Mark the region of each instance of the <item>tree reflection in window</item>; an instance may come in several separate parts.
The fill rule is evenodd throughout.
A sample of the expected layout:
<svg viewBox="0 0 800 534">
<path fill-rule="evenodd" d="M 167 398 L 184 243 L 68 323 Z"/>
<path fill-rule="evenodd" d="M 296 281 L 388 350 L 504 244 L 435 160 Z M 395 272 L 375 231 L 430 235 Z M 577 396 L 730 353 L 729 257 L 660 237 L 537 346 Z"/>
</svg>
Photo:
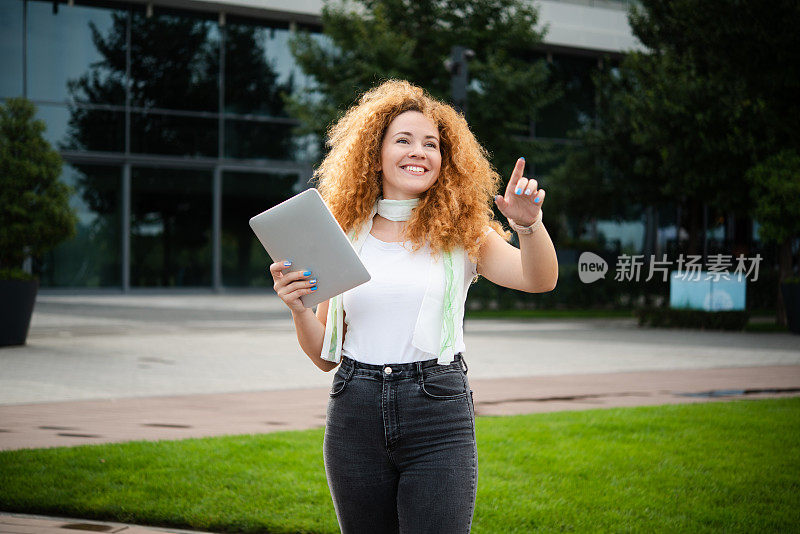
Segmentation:
<svg viewBox="0 0 800 534">
<path fill-rule="evenodd" d="M 147 18 L 143 13 L 131 12 L 130 17 L 130 109 L 135 115 L 130 136 L 137 141 L 131 145 L 132 151 L 145 150 L 151 153 L 193 156 L 217 156 L 220 97 L 220 45 L 225 42 L 224 109 L 238 123 L 249 120 L 261 125 L 269 117 L 284 118 L 288 116 L 283 103 L 283 95 L 292 91 L 292 77 L 282 82 L 267 58 L 264 35 L 269 29 L 260 26 L 236 24 L 221 28 L 213 21 L 202 17 L 173 14 L 160 14 Z M 103 33 L 89 21 L 93 43 L 102 59 L 92 64 L 88 72 L 68 83 L 71 100 L 68 136 L 63 148 L 78 150 L 111 150 L 118 144 L 108 141 L 119 137 L 114 120 L 109 120 L 109 108 L 82 105 L 75 102 L 94 104 L 109 102 L 107 95 L 116 93 L 125 84 L 128 13 L 113 13 L 111 27 Z M 292 152 L 292 136 L 289 127 L 259 129 L 268 132 L 268 136 L 237 137 L 236 142 L 241 145 L 230 151 L 240 157 L 259 159 Z"/>
</svg>

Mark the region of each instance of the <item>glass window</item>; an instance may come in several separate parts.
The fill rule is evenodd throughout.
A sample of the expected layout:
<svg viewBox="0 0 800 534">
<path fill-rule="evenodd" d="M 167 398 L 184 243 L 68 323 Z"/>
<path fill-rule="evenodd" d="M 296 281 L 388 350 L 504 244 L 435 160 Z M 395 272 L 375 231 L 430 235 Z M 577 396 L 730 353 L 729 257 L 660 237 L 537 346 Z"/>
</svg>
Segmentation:
<svg viewBox="0 0 800 534">
<path fill-rule="evenodd" d="M 67 138 L 67 133 L 69 118 L 69 112 L 66 106 L 56 105 L 36 104 L 36 118 L 45 122 L 44 138 L 57 150 Z"/>
<path fill-rule="evenodd" d="M 222 271 L 223 283 L 227 286 L 251 287 L 272 286 L 272 280 L 266 270 L 272 261 L 248 225 L 249 218 L 285 200 L 295 194 L 299 176 L 293 174 L 223 173 L 222 193 Z"/>
<path fill-rule="evenodd" d="M 121 111 L 83 107 L 79 105 L 58 106 L 39 104 L 39 115 L 48 124 L 48 130 L 45 134 L 57 148 L 68 150 L 124 152 L 125 112 Z"/>
<path fill-rule="evenodd" d="M 131 48 L 131 104 L 135 107 L 218 112 L 219 108 L 219 33 L 216 22 L 205 17 L 209 15 L 162 12 L 157 7 L 154 15 L 149 18 L 141 10 L 132 13 Z"/>
<path fill-rule="evenodd" d="M 289 31 L 285 28 L 256 26 L 248 24 L 228 24 L 226 27 L 225 112 L 245 114 L 255 113 L 273 116 L 287 116 L 281 94 L 291 92 L 292 75 L 297 71 L 288 48 Z"/>
<path fill-rule="evenodd" d="M 125 122 L 124 111 L 110 111 L 102 109 L 89 109 L 78 106 L 53 105 L 40 103 L 36 105 L 37 111 L 36 117 L 44 121 L 46 125 L 44 137 L 55 149 L 70 150 L 105 151 L 122 152 L 124 148 L 124 126 Z"/>
<path fill-rule="evenodd" d="M 225 157 L 234 158 L 243 158 L 294 159 L 295 145 L 292 133 L 294 125 L 283 123 L 237 120 L 226 119 L 225 124 Z"/>
<path fill-rule="evenodd" d="M 23 92 L 23 4 L 22 0 L 5 0 L 0 3 L 0 51 L 0 73 L 4 73 L 0 77 L 0 97 L 8 97 L 21 96 Z"/>
<path fill-rule="evenodd" d="M 559 100 L 542 110 L 536 124 L 536 137 L 568 138 L 568 132 L 585 124 L 590 120 L 594 113 L 594 87 L 591 78 L 591 74 L 597 67 L 597 59 L 593 58 L 562 56 L 555 56 L 550 66 L 552 79 L 562 87 L 564 92 Z"/>
<path fill-rule="evenodd" d="M 135 153 L 189 156 L 203 156 L 216 157 L 218 150 L 218 119 L 213 119 L 160 114 L 154 113 L 131 113 L 131 151 Z"/>
<path fill-rule="evenodd" d="M 134 168 L 132 172 L 130 229 L 131 235 L 131 287 L 166 287 L 211 286 L 212 246 L 212 177 L 211 172 L 152 168 Z"/>
<path fill-rule="evenodd" d="M 230 113 L 249 114 L 259 114 L 283 117 L 288 115 L 283 103 L 282 94 L 295 92 L 312 86 L 312 78 L 304 73 L 294 60 L 289 47 L 292 34 L 286 26 L 276 23 L 269 26 L 258 26 L 244 22 L 229 22 L 226 28 L 225 53 L 225 111 Z M 329 46 L 328 39 L 320 33 L 311 33 L 312 38 L 324 46 Z"/>
<path fill-rule="evenodd" d="M 70 6 L 60 3 L 57 13 L 53 12 L 53 1 L 29 1 L 27 20 L 27 54 L 28 96 L 32 99 L 64 102 L 70 99 L 86 102 L 124 105 L 125 45 L 127 18 L 126 11 L 76 5 Z"/>
<path fill-rule="evenodd" d="M 44 287 L 121 287 L 121 249 L 120 245 L 121 229 L 121 166 L 68 165 L 64 164 L 61 180 L 73 188 L 73 194 L 70 201 L 78 216 L 76 236 L 70 240 L 61 244 L 42 258 L 41 282 Z"/>
</svg>

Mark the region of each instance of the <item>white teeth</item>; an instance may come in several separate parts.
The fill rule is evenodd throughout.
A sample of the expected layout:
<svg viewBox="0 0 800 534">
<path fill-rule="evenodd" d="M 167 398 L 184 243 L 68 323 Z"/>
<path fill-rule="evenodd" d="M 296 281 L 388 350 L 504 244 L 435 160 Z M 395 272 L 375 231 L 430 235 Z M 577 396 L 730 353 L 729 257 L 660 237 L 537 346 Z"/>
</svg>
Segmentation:
<svg viewBox="0 0 800 534">
<path fill-rule="evenodd" d="M 421 172 L 419 173 L 425 172 L 425 168 L 409 165 L 404 167 L 406 170 L 412 172 Z"/>
</svg>

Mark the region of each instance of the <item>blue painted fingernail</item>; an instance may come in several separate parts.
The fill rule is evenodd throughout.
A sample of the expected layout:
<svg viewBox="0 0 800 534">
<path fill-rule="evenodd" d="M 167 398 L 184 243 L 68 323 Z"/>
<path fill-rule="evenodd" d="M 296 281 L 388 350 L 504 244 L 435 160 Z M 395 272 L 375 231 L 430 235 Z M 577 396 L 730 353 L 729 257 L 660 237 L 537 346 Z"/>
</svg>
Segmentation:
<svg viewBox="0 0 800 534">
<path fill-rule="evenodd" d="M 518 195 L 521 194 L 522 190 L 521 188 L 517 188 L 514 193 Z"/>
<path fill-rule="evenodd" d="M 311 274 L 311 272 L 309 271 L 307 271 L 303 273 L 303 276 L 310 276 Z"/>
<path fill-rule="evenodd" d="M 293 263 L 290 261 L 284 261 L 284 266 L 289 266 Z"/>
<path fill-rule="evenodd" d="M 310 288 L 312 290 L 310 291 L 314 291 L 317 290 L 317 286 L 314 286 Z"/>
<path fill-rule="evenodd" d="M 315 279 L 310 279 L 309 282 L 310 284 L 315 285 L 316 285 L 317 280 Z"/>
<path fill-rule="evenodd" d="M 530 196 L 532 193 L 532 191 L 530 190 L 526 190 L 525 193 L 525 195 Z"/>
<path fill-rule="evenodd" d="M 525 160 L 525 158 L 524 157 L 520 157 L 520 160 L 521 158 L 524 162 Z"/>
<path fill-rule="evenodd" d="M 534 202 L 538 204 L 541 200 L 541 198 L 540 197 L 536 197 L 534 200 Z"/>
</svg>

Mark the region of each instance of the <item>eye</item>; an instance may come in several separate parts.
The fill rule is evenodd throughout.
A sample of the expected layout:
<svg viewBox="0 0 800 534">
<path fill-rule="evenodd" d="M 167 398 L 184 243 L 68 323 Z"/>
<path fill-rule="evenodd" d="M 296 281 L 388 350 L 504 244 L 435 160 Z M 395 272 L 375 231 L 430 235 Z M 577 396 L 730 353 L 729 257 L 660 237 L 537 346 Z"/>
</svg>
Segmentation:
<svg viewBox="0 0 800 534">
<path fill-rule="evenodd" d="M 426 144 L 426 146 L 436 149 L 437 148 L 437 144 L 436 143 L 431 141 Z"/>
<path fill-rule="evenodd" d="M 398 138 L 396 142 L 399 143 L 404 143 L 408 144 L 408 140 L 404 138 Z"/>
</svg>

